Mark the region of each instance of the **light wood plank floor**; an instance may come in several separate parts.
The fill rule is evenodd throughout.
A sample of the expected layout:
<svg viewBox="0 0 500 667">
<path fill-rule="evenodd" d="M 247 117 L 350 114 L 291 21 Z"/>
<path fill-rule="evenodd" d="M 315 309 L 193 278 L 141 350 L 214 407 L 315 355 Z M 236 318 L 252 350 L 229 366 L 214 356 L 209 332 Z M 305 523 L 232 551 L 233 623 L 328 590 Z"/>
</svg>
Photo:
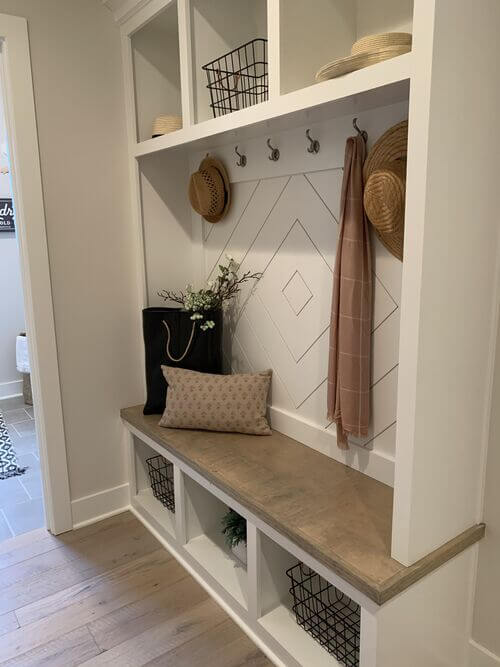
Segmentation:
<svg viewBox="0 0 500 667">
<path fill-rule="evenodd" d="M 63 667 L 109 665 L 120 667 L 149 666 L 198 667 L 269 667 L 271 663 L 187 572 L 171 557 L 132 514 L 128 512 L 56 538 L 42 529 L 0 543 L 0 665 Z"/>
</svg>

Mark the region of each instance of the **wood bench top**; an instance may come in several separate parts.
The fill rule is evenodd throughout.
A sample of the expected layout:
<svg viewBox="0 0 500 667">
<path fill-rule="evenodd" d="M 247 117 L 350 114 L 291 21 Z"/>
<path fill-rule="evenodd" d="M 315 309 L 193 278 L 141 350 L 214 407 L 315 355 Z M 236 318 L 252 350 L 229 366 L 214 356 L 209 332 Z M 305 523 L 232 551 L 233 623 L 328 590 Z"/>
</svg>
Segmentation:
<svg viewBox="0 0 500 667">
<path fill-rule="evenodd" d="M 163 447 L 167 458 L 169 451 L 272 527 L 378 604 L 382 604 L 484 536 L 484 523 L 474 526 L 411 566 L 406 567 L 391 558 L 393 488 L 336 461 L 276 431 L 270 436 L 259 436 L 201 431 L 169 429 L 158 426 L 159 415 L 143 415 L 142 405 L 123 409 L 120 414 L 125 422 Z"/>
</svg>

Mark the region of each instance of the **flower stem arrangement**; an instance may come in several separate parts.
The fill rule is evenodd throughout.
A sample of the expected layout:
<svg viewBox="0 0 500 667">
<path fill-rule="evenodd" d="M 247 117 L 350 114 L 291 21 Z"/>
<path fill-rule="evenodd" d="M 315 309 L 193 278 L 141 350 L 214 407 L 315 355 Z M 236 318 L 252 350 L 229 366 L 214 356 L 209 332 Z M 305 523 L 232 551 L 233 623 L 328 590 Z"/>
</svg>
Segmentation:
<svg viewBox="0 0 500 667">
<path fill-rule="evenodd" d="M 246 520 L 234 510 L 229 509 L 222 519 L 222 524 L 223 528 L 222 532 L 225 536 L 225 542 L 229 548 L 233 548 L 244 542 L 246 545 L 247 535 L 247 531 Z"/>
<path fill-rule="evenodd" d="M 197 321 L 201 330 L 206 331 L 215 327 L 215 322 L 208 317 L 211 311 L 222 308 L 223 304 L 235 298 L 240 291 L 243 284 L 252 280 L 258 280 L 262 274 L 258 273 L 245 272 L 242 276 L 238 276 L 239 265 L 231 256 L 226 256 L 227 260 L 226 264 L 218 264 L 218 274 L 214 280 L 208 282 L 204 288 L 194 291 L 191 285 L 186 286 L 186 291 L 174 292 L 163 290 L 157 293 L 166 301 L 171 301 L 180 305 L 186 311 L 191 313 L 191 320 Z"/>
</svg>

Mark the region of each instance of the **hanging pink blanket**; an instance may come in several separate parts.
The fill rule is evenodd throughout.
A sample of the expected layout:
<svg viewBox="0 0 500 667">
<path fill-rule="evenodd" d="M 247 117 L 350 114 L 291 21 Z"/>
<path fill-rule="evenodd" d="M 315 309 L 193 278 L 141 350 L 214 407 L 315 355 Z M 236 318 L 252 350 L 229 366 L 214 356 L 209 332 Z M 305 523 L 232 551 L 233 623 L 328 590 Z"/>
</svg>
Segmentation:
<svg viewBox="0 0 500 667">
<path fill-rule="evenodd" d="M 362 170 L 365 157 L 365 145 L 361 136 L 348 138 L 346 145 L 341 201 L 341 215 L 338 244 L 334 272 L 330 336 L 327 408 L 329 419 L 337 424 L 337 442 L 339 447 L 348 449 L 347 434 L 359 437 L 367 436 L 370 417 L 370 382 L 371 364 L 370 360 L 372 311 L 372 280 L 371 253 L 369 229 L 363 206 L 363 177 Z"/>
</svg>

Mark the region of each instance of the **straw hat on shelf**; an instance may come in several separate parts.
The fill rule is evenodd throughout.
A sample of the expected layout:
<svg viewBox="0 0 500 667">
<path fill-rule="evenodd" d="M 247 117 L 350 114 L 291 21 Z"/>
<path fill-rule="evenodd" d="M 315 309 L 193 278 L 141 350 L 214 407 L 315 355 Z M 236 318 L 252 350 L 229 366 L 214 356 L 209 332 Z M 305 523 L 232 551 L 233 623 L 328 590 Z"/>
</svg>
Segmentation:
<svg viewBox="0 0 500 667">
<path fill-rule="evenodd" d="M 404 121 L 391 128 L 380 137 L 374 145 L 367 158 L 363 168 L 364 184 L 364 206 L 366 214 L 377 235 L 385 247 L 396 257 L 402 261 L 403 257 L 406 172 L 407 144 L 408 134 L 408 122 Z"/>
<path fill-rule="evenodd" d="M 231 194 L 229 178 L 226 169 L 219 159 L 208 156 L 200 163 L 198 170 L 191 175 L 189 186 L 189 197 L 191 205 L 196 212 L 209 222 L 215 223 L 222 219 L 227 213 L 229 209 L 231 201 Z"/>
<path fill-rule="evenodd" d="M 351 48 L 351 55 L 335 60 L 321 67 L 316 76 L 316 82 L 325 81 L 366 67 L 403 54 L 411 51 L 412 37 L 411 33 L 398 33 L 394 32 L 366 36 L 356 41 Z"/>
<path fill-rule="evenodd" d="M 154 119 L 152 130 L 152 137 L 154 138 L 166 134 L 173 132 L 182 128 L 182 117 L 175 115 L 161 115 Z"/>
</svg>

